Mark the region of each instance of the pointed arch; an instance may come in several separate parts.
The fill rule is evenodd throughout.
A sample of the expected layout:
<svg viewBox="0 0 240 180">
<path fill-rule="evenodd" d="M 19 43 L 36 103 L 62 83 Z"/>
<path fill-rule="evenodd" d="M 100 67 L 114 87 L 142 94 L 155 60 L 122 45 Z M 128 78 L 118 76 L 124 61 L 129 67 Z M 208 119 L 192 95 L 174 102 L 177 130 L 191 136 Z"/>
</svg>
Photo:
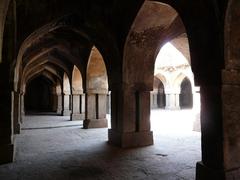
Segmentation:
<svg viewBox="0 0 240 180">
<path fill-rule="evenodd" d="M 88 64 L 87 69 L 87 91 L 90 92 L 94 93 L 102 92 L 107 93 L 108 91 L 108 77 L 106 67 L 102 56 L 96 47 L 93 47 L 90 55 Z"/>
<path fill-rule="evenodd" d="M 72 93 L 75 94 L 82 94 L 83 92 L 83 87 L 82 76 L 80 70 L 75 66 L 74 66 L 72 74 Z"/>
<path fill-rule="evenodd" d="M 71 87 L 70 83 L 69 78 L 66 73 L 64 73 L 63 78 L 63 90 L 64 94 L 71 94 Z"/>
</svg>

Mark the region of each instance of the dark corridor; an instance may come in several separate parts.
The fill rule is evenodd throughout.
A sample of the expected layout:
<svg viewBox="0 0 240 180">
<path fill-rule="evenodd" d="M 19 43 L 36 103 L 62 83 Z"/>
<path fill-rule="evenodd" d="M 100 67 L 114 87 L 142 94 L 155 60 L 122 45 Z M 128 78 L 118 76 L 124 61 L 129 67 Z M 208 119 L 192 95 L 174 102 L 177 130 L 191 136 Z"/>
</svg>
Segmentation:
<svg viewBox="0 0 240 180">
<path fill-rule="evenodd" d="M 34 112 L 52 112 L 53 110 L 53 86 L 52 82 L 43 76 L 40 76 L 30 81 L 26 88 L 25 103 L 25 109 L 27 113 Z"/>
</svg>

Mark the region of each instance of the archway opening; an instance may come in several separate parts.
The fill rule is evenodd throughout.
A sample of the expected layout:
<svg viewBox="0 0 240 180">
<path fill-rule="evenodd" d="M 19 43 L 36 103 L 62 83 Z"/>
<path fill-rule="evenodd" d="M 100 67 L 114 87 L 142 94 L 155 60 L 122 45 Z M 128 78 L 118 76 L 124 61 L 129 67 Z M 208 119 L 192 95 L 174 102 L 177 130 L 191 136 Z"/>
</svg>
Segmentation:
<svg viewBox="0 0 240 180">
<path fill-rule="evenodd" d="M 152 116 L 161 116 L 165 117 L 161 120 L 153 120 L 159 122 L 154 122 L 153 127 L 158 123 L 157 127 L 164 131 L 173 132 L 199 131 L 200 131 L 200 101 L 199 88 L 195 87 L 194 80 L 194 76 L 190 64 L 190 60 L 186 57 L 190 58 L 189 54 L 185 49 L 185 54 L 178 50 L 174 45 L 178 40 L 173 40 L 163 45 L 158 54 L 155 63 L 154 89 L 151 94 L 151 100 Z M 156 86 L 162 87 L 157 92 L 156 90 Z M 165 106 L 158 106 L 160 101 Z M 156 79 L 161 82 L 158 86 Z M 162 94 L 158 93 L 162 91 Z"/>
<path fill-rule="evenodd" d="M 52 112 L 54 111 L 53 102 L 54 97 L 53 96 L 53 91 L 54 87 L 52 82 L 50 80 L 43 76 L 39 76 L 32 80 L 27 84 L 25 98 L 25 109 L 27 114 L 35 113 L 40 112 Z"/>
<path fill-rule="evenodd" d="M 181 84 L 180 98 L 179 100 L 180 104 L 180 108 L 183 109 L 191 109 L 193 106 L 193 99 L 192 88 L 190 80 L 186 77 L 185 77 Z"/>
<path fill-rule="evenodd" d="M 146 132 L 149 126 L 148 121 L 148 117 L 150 116 L 151 129 L 153 132 L 155 147 L 163 147 L 164 155 L 174 154 L 174 157 L 179 157 L 171 160 L 171 162 L 175 162 L 180 165 L 184 162 L 180 160 L 180 157 L 188 155 L 188 165 L 194 168 L 189 169 L 189 174 L 184 176 L 183 179 L 195 179 L 195 165 L 197 160 L 201 159 L 201 148 L 200 120 L 200 102 L 199 87 L 195 87 L 194 79 L 194 75 L 191 68 L 191 61 L 190 50 L 188 40 L 188 35 L 180 15 L 173 7 L 168 4 L 150 1 L 145 1 L 136 18 L 128 37 L 128 40 L 125 45 L 124 63 L 125 71 L 128 72 L 124 77 L 125 83 L 134 84 L 130 89 L 133 91 L 141 92 L 143 96 L 136 96 L 136 119 L 137 123 L 141 124 Z M 191 84 L 192 90 L 192 94 L 199 94 L 193 97 L 193 109 L 181 109 L 180 97 L 181 95 L 181 84 L 184 78 L 188 78 Z M 161 87 L 164 87 L 165 101 L 165 108 L 158 107 L 158 90 L 156 79 L 159 79 L 162 83 Z M 147 95 L 149 91 L 153 91 L 150 94 L 150 104 Z M 198 101 L 197 106 L 194 106 Z M 151 108 L 148 104 L 152 106 Z M 191 149 L 194 151 L 189 151 Z"/>
<path fill-rule="evenodd" d="M 108 79 L 106 67 L 102 56 L 98 49 L 95 47 L 93 47 L 89 58 L 87 69 L 87 73 L 86 82 L 87 82 L 86 89 L 86 102 L 87 100 L 86 106 L 87 104 L 86 111 L 86 119 L 84 122 L 84 128 L 106 127 L 110 126 L 110 119 L 107 119 L 107 115 L 108 101 L 109 103 L 108 97 L 109 99 L 108 92 Z"/>
</svg>

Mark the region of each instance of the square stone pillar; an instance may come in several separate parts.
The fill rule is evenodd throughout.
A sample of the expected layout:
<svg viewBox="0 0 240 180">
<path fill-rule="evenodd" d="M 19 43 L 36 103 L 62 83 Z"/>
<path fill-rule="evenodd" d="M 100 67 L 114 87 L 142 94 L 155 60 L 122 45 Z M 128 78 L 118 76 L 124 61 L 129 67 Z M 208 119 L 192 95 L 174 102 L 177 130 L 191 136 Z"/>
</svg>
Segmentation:
<svg viewBox="0 0 240 180">
<path fill-rule="evenodd" d="M 223 121 L 222 112 L 222 90 L 221 85 L 216 83 L 217 84 L 211 85 L 212 84 L 201 85 L 201 124 L 202 156 L 202 161 L 197 163 L 196 170 L 196 180 L 214 180 L 212 179 L 225 180 L 224 175 L 223 144 L 223 130 L 222 119 Z"/>
<path fill-rule="evenodd" d="M 21 98 L 21 97 L 19 93 L 17 92 L 12 92 L 13 100 L 14 103 L 13 104 L 14 107 L 12 112 L 13 114 L 14 130 L 14 134 L 20 134 L 21 127 L 20 122 L 21 110 L 20 106 L 21 100 L 20 102 Z"/>
<path fill-rule="evenodd" d="M 180 98 L 179 100 L 180 94 L 175 94 L 175 109 L 180 109 L 180 100 L 179 102 Z"/>
<path fill-rule="evenodd" d="M 73 94 L 72 97 L 72 107 L 71 120 L 83 120 L 85 116 L 83 109 L 82 111 L 82 106 L 84 102 L 85 104 L 85 96 L 82 94 Z"/>
<path fill-rule="evenodd" d="M 53 100 L 52 98 L 53 104 L 52 110 L 55 112 L 57 112 L 58 108 L 58 96 L 54 91 L 52 94 Z"/>
<path fill-rule="evenodd" d="M 226 179 L 229 180 L 240 179 L 240 118 L 240 71 L 238 70 L 224 70 L 222 74 L 223 85 L 222 89 L 223 101 L 223 118 L 224 138 L 223 137 L 224 146 L 223 144 L 224 150 L 224 163 Z"/>
<path fill-rule="evenodd" d="M 63 96 L 63 108 L 62 115 L 65 116 L 70 116 L 71 112 L 70 107 L 70 94 L 66 94 L 66 92 Z"/>
<path fill-rule="evenodd" d="M 179 94 L 172 93 L 170 94 L 166 94 L 166 105 L 165 109 L 174 110 L 180 109 L 179 100 Z"/>
<path fill-rule="evenodd" d="M 158 101 L 157 103 L 158 97 L 158 92 L 154 91 L 152 91 L 150 95 L 151 97 L 150 98 L 151 108 L 154 109 L 158 108 Z"/>
<path fill-rule="evenodd" d="M 21 111 L 20 114 L 21 112 L 20 118 L 20 122 L 23 123 L 23 119 L 25 115 L 25 102 L 24 104 L 25 94 L 23 93 L 20 94 L 21 98 L 20 96 L 21 100 L 20 98 L 20 107 L 21 105 L 20 110 Z"/>
<path fill-rule="evenodd" d="M 86 116 L 83 124 L 84 128 L 88 129 L 89 128 L 104 128 L 108 127 L 108 123 L 106 117 L 107 94 L 108 93 L 102 94 L 98 93 L 100 94 L 90 93 L 88 92 L 86 95 Z"/>
<path fill-rule="evenodd" d="M 151 145 L 153 144 L 153 134 L 150 130 L 150 91 L 146 91 L 126 90 L 115 90 L 111 92 L 112 101 L 111 108 L 112 111 L 111 122 L 112 127 L 109 130 L 108 136 L 109 138 L 109 144 L 111 144 L 126 148 L 127 147 L 137 147 Z"/>
<path fill-rule="evenodd" d="M 167 109 L 171 110 L 175 109 L 175 94 L 166 94 L 166 105 L 165 109 Z"/>
<path fill-rule="evenodd" d="M 63 110 L 63 105 L 62 98 L 63 100 L 62 94 L 57 94 L 57 112 L 58 114 L 62 114 Z"/>
<path fill-rule="evenodd" d="M 9 76 L 10 65 L 2 63 L 0 65 L 0 88 L 1 86 L 0 93 L 0 164 L 8 163 L 13 161 L 14 155 L 13 134 L 13 116 L 12 109 L 14 108 L 13 97 L 15 96 L 12 96 L 11 86 L 9 82 L 10 78 Z"/>
</svg>

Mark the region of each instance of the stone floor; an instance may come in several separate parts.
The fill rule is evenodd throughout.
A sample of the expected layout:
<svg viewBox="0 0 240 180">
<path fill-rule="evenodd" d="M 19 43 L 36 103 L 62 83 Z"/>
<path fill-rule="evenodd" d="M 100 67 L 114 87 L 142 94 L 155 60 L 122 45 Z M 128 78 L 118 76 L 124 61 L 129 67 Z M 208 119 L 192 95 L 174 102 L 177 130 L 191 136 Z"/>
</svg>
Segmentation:
<svg viewBox="0 0 240 180">
<path fill-rule="evenodd" d="M 0 180 L 89 180 L 184 180 L 190 180 L 194 179 L 195 173 L 195 163 L 201 159 L 200 146 L 200 133 L 195 132 L 182 128 L 178 125 L 182 121 L 186 122 L 194 115 L 186 111 L 165 111 L 153 110 L 151 116 L 154 135 L 155 145 L 136 149 L 122 149 L 107 145 L 107 129 L 90 129 L 86 130 L 82 129 L 82 121 L 69 121 L 69 117 L 53 116 L 27 116 L 24 121 L 22 133 L 15 138 L 16 144 L 16 154 L 14 163 L 0 166 Z"/>
</svg>

